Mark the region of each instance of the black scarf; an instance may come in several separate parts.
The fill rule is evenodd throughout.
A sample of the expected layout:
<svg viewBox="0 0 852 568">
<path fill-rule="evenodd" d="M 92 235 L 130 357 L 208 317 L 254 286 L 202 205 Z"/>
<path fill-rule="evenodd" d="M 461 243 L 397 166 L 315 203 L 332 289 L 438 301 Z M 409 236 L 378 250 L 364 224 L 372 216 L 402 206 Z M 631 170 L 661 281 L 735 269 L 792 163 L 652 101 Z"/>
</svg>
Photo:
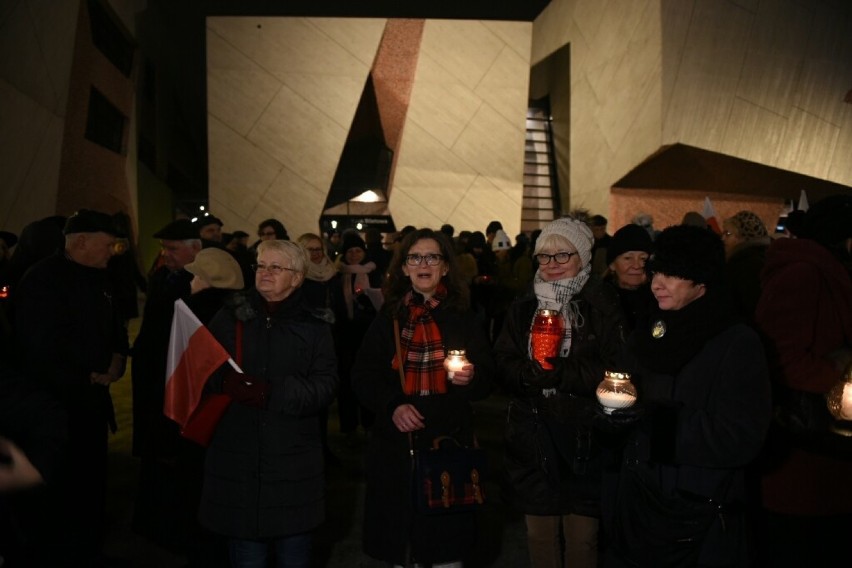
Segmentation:
<svg viewBox="0 0 852 568">
<path fill-rule="evenodd" d="M 707 294 L 678 310 L 660 310 L 657 304 L 653 306 L 645 321 L 639 323 L 634 333 L 634 352 L 642 366 L 652 371 L 675 376 L 704 346 L 708 341 L 733 324 L 735 320 L 727 304 L 721 296 L 708 289 Z"/>
</svg>

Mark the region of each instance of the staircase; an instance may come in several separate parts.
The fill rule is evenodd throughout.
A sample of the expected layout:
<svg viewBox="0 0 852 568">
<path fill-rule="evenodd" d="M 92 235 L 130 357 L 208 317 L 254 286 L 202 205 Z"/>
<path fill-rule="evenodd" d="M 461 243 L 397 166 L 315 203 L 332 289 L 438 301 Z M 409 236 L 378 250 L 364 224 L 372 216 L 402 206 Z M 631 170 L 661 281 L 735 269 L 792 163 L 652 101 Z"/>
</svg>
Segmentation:
<svg viewBox="0 0 852 568">
<path fill-rule="evenodd" d="M 546 101 L 537 101 L 527 110 L 524 164 L 523 199 L 521 217 L 521 231 L 528 233 L 541 228 L 556 217 L 561 210 L 555 169 L 549 106 Z"/>
</svg>

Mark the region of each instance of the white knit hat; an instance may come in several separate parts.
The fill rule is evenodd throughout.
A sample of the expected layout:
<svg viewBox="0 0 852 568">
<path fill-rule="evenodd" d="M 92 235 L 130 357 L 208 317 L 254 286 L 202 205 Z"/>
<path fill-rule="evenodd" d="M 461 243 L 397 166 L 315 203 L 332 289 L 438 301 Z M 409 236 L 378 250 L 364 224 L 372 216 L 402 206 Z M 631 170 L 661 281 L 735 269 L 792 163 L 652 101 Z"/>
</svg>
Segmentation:
<svg viewBox="0 0 852 568">
<path fill-rule="evenodd" d="M 497 230 L 491 245 L 493 251 L 510 250 L 512 245 L 510 240 L 505 231 L 501 230 Z"/>
<path fill-rule="evenodd" d="M 587 266 L 591 260 L 591 250 L 594 240 L 592 232 L 586 223 L 567 217 L 554 220 L 543 228 L 536 242 L 536 253 L 541 243 L 545 242 L 546 237 L 553 235 L 558 235 L 566 239 L 577 249 L 583 266 Z"/>
</svg>

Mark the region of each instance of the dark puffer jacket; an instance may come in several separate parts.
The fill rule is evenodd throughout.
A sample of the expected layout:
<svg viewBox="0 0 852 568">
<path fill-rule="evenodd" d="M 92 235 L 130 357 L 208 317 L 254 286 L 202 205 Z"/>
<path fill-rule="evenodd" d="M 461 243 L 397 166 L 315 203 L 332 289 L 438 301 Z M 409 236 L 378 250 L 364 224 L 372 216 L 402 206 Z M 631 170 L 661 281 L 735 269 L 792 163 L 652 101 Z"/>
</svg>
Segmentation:
<svg viewBox="0 0 852 568">
<path fill-rule="evenodd" d="M 562 362 L 556 395 L 544 397 L 541 389 L 532 388 L 522 380 L 522 370 L 530 364 L 528 349 L 530 330 L 537 307 L 537 299 L 533 294 L 518 300 L 510 308 L 506 323 L 495 345 L 495 357 L 498 367 L 498 375 L 506 392 L 513 397 L 509 405 L 505 437 L 506 449 L 505 463 L 511 484 L 510 500 L 518 511 L 533 515 L 562 515 L 571 513 L 600 516 L 600 489 L 601 459 L 595 432 L 590 425 L 590 414 L 597 403 L 594 392 L 606 369 L 614 369 L 625 341 L 624 320 L 615 290 L 592 278 L 575 297 L 580 316 L 572 331 L 571 352 Z"/>
<path fill-rule="evenodd" d="M 237 295 L 212 320 L 209 328 L 230 354 L 236 354 L 237 317 L 243 321 L 241 367 L 246 374 L 268 383 L 270 389 L 266 407 L 261 409 L 232 402 L 219 424 L 207 452 L 203 492 L 199 515 L 202 524 L 211 530 L 229 537 L 254 540 L 279 537 L 311 530 L 323 522 L 325 509 L 323 457 L 318 412 L 333 401 L 337 379 L 336 363 L 330 330 L 327 324 L 312 317 L 305 308 L 298 290 L 280 304 L 274 313 L 267 316 L 263 301 L 254 289 Z M 221 392 L 225 370 L 224 366 L 208 383 L 207 391 Z"/>
</svg>

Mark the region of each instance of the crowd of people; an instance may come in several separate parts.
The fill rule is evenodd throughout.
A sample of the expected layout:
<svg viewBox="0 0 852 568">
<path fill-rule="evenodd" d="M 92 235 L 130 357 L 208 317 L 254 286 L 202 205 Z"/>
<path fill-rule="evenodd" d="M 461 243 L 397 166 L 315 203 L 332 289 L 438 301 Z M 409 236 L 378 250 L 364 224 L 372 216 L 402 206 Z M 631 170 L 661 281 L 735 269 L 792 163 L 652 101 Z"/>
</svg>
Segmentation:
<svg viewBox="0 0 852 568">
<path fill-rule="evenodd" d="M 651 566 L 825 566 L 836 558 L 852 525 L 852 494 L 844 488 L 852 472 L 852 452 L 840 445 L 815 447 L 786 431 L 773 417 L 792 392 L 825 394 L 852 369 L 852 197 L 836 194 L 793 219 L 784 235 L 769 231 L 759 216 L 747 209 L 723 220 L 719 232 L 689 211 L 680 224 L 656 230 L 650 215 L 641 214 L 609 235 L 606 217 L 579 210 L 511 240 L 499 220 L 478 231 L 408 226 L 384 237 L 376 230 L 302 234 L 293 241 L 278 219 L 261 221 L 254 244 L 245 231 L 226 232 L 216 216 L 174 220 L 148 237 L 158 240 L 162 251 L 144 277 L 136 258 L 129 218 L 87 209 L 30 223 L 19 234 L 0 232 L 0 566 L 108 566 L 103 554 L 109 432 L 117 428 L 109 388 L 131 369 L 134 455 L 140 464 L 132 530 L 152 542 L 186 556 L 190 566 L 311 567 L 313 535 L 326 519 L 326 474 L 337 458 L 328 443 L 329 411 L 335 407 L 341 435 L 368 440 L 364 453 L 366 492 L 361 528 L 364 553 L 391 566 L 457 568 L 470 563 L 480 530 L 475 510 L 435 516 L 414 508 L 411 457 L 447 435 L 467 446 L 476 445 L 476 403 L 498 393 L 507 400 L 502 454 L 503 500 L 523 516 L 532 568 Z M 177 300 L 183 301 L 231 357 L 207 378 L 203 396 L 227 395 L 229 401 L 207 447 L 182 437 L 180 425 L 163 414 L 172 325 Z M 635 405 L 614 411 L 602 408 L 595 393 L 607 370 L 627 373 L 639 392 Z M 536 326 L 542 313 L 562 323 L 553 351 L 542 356 Z M 467 362 L 451 374 L 443 366 L 449 350 L 464 350 Z M 131 345 L 127 322 L 139 317 L 138 297 L 144 297 L 139 330 Z"/>
</svg>

